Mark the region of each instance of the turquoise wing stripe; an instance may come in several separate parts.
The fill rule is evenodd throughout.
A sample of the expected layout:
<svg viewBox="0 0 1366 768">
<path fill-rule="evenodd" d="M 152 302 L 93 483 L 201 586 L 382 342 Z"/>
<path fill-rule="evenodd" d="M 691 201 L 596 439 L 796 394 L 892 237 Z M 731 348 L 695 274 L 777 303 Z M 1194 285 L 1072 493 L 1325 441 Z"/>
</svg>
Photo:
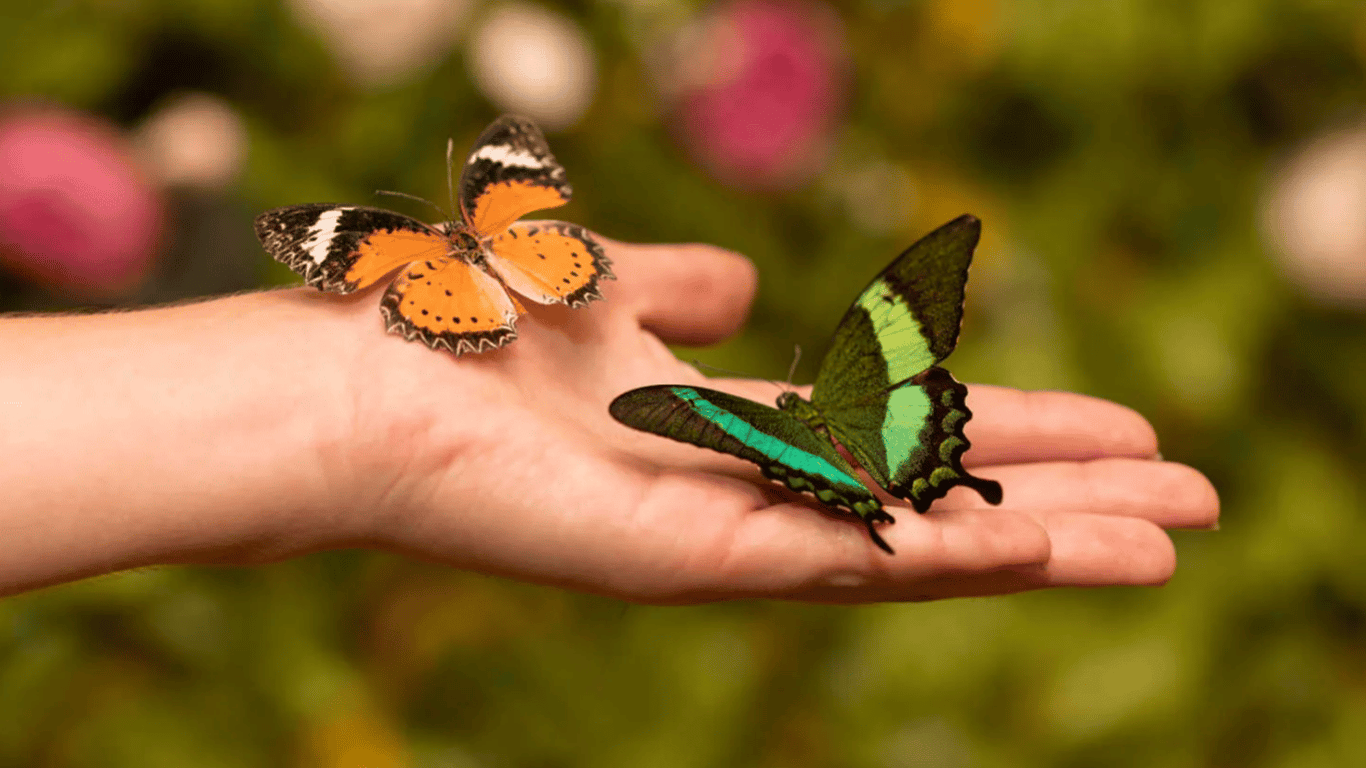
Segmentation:
<svg viewBox="0 0 1366 768">
<path fill-rule="evenodd" d="M 732 413 L 719 407 L 704 397 L 698 390 L 687 387 L 670 387 L 673 393 L 691 405 L 699 415 L 715 424 L 724 432 L 768 459 L 836 484 L 861 485 L 852 472 L 843 470 L 833 464 L 826 458 L 801 449 L 789 442 L 756 429 Z M 782 413 L 774 410 L 775 416 Z"/>
</svg>

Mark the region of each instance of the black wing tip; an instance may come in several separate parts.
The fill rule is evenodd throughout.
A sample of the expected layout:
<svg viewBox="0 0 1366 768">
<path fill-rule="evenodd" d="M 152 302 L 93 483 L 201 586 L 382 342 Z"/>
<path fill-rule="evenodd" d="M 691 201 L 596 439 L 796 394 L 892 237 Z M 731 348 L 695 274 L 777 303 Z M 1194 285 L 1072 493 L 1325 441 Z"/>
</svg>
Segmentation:
<svg viewBox="0 0 1366 768">
<path fill-rule="evenodd" d="M 982 227 L 982 221 L 974 215 L 965 213 L 932 231 L 923 238 L 921 242 L 926 242 L 943 238 L 947 238 L 960 241 L 970 254 L 974 251 L 980 239 Z"/>
<path fill-rule="evenodd" d="M 658 403 L 663 395 L 664 399 L 674 397 L 671 391 L 672 385 L 650 385 L 633 389 L 617 395 L 608 406 L 609 413 L 615 420 L 629 426 L 635 426 L 631 418 L 635 411 L 642 406 Z"/>
<path fill-rule="evenodd" d="M 970 213 L 965 213 L 948 222 L 945 227 L 973 229 L 980 231 L 982 224 L 980 218 Z"/>
</svg>

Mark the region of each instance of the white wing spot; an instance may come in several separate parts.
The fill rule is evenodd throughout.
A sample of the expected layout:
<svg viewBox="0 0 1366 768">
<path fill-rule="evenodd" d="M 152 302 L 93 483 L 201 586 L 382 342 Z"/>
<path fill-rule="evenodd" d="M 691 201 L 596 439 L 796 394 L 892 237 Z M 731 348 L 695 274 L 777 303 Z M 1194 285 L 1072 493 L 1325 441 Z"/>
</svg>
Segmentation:
<svg viewBox="0 0 1366 768">
<path fill-rule="evenodd" d="M 321 264 L 325 261 L 332 240 L 336 233 L 339 220 L 342 214 L 352 208 L 340 207 L 323 212 L 309 232 L 308 238 L 301 243 L 300 247 L 307 252 L 312 260 L 317 264 Z"/>
<path fill-rule="evenodd" d="M 536 169 L 545 167 L 546 163 L 528 151 L 495 144 L 483 146 L 469 156 L 467 164 L 472 164 L 481 159 L 488 160 L 506 165 Z"/>
</svg>

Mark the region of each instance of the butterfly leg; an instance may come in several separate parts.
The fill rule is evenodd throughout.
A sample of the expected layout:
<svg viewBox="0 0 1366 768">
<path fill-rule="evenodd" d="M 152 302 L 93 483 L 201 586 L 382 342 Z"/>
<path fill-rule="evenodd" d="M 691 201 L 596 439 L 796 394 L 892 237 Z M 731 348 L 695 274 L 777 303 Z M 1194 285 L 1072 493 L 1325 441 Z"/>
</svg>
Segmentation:
<svg viewBox="0 0 1366 768">
<path fill-rule="evenodd" d="M 895 555 L 894 551 L 877 532 L 874 523 L 880 523 L 895 524 L 895 518 L 879 506 L 878 508 L 865 511 L 854 510 L 864 522 L 871 540 L 880 548 L 890 555 Z"/>
<path fill-rule="evenodd" d="M 880 517 L 876 515 L 870 515 L 864 519 L 865 524 L 870 538 L 878 547 L 890 555 L 895 555 L 894 551 L 878 533 L 874 526 L 874 522 L 894 522 L 893 518 L 884 512 Z"/>
</svg>

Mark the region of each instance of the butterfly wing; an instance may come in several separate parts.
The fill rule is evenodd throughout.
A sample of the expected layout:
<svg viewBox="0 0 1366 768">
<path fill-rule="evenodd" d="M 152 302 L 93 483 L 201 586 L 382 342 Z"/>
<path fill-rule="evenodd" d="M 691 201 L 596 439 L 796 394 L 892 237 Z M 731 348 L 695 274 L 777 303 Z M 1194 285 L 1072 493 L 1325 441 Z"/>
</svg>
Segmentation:
<svg viewBox="0 0 1366 768">
<path fill-rule="evenodd" d="M 962 468 L 960 458 L 969 445 L 961 429 L 971 415 L 964 403 L 967 388 L 935 365 L 954 350 L 961 324 L 967 272 L 980 232 L 980 221 L 967 214 L 935 230 L 910 247 L 878 275 L 851 306 L 837 328 L 831 350 L 821 365 L 811 400 L 825 418 L 832 433 L 881 486 L 897 496 L 911 500 L 917 511 L 926 511 L 932 502 L 960 483 L 976 489 L 989 503 L 999 503 L 1002 494 L 999 484 L 971 476 Z"/>
<path fill-rule="evenodd" d="M 564 303 L 575 308 L 601 296 L 598 289 L 599 280 L 613 278 L 609 262 L 600 246 L 583 227 L 563 222 L 517 222 L 491 240 L 486 257 L 488 264 L 511 289 L 541 304 Z"/>
<path fill-rule="evenodd" d="M 434 349 L 446 349 L 458 355 L 468 352 L 481 352 L 503 346 L 516 338 L 515 321 L 519 308 L 498 280 L 481 269 L 459 259 L 427 260 L 409 265 L 389 287 L 380 301 L 387 331 L 403 335 L 408 341 L 419 340 Z"/>
<path fill-rule="evenodd" d="M 542 133 L 531 120 L 506 114 L 493 122 L 480 136 L 468 157 L 460 178 L 460 197 L 466 222 L 481 236 L 486 237 L 500 233 L 515 221 L 530 212 L 563 205 L 569 201 L 572 193 L 565 171 L 552 154 Z"/>
<path fill-rule="evenodd" d="M 450 247 L 445 234 L 422 222 L 385 209 L 319 203 L 293 206 L 266 211 L 255 219 L 255 231 L 265 250 L 273 257 L 304 277 L 306 282 L 323 290 L 345 294 L 369 286 L 408 263 L 442 257 Z"/>
<path fill-rule="evenodd" d="M 627 426 L 743 458 L 758 465 L 764 475 L 798 491 L 809 492 L 827 506 L 846 509 L 861 517 L 875 543 L 890 554 L 892 550 L 875 531 L 873 522 L 894 522 L 878 500 L 858 480 L 854 470 L 827 439 L 791 415 L 746 399 L 705 388 L 663 384 L 636 389 L 618 396 L 608 408 L 615 419 Z"/>
</svg>

